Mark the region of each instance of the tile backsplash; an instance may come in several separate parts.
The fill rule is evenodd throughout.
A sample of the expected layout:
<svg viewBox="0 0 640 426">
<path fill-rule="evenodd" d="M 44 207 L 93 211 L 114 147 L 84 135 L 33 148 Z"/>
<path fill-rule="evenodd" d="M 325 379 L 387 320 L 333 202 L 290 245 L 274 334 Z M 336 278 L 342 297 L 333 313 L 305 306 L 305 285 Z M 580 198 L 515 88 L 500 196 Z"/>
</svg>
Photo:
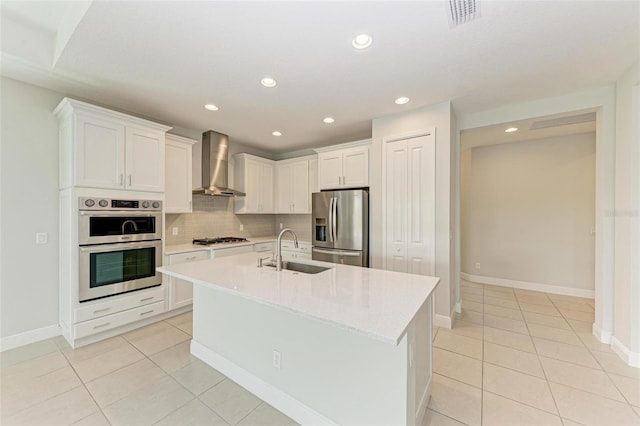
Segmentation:
<svg viewBox="0 0 640 426">
<path fill-rule="evenodd" d="M 293 215 L 251 214 L 238 215 L 234 214 L 234 199 L 230 197 L 218 197 L 193 195 L 193 212 L 185 214 L 165 214 L 165 244 L 171 245 L 191 243 L 193 238 L 235 236 L 247 238 L 278 235 L 280 223 L 282 223 L 284 228 L 292 228 L 300 240 L 310 241 L 311 233 L 311 215 Z M 178 227 L 178 235 L 171 235 L 174 227 Z M 243 231 L 240 231 L 240 225 L 243 225 Z"/>
</svg>

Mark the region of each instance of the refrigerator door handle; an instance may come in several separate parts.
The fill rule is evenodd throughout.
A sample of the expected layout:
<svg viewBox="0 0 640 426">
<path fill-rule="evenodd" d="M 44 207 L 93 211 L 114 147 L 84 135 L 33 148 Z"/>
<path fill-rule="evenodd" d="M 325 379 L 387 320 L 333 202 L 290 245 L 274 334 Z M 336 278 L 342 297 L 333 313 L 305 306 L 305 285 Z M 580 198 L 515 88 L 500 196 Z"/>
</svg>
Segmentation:
<svg viewBox="0 0 640 426">
<path fill-rule="evenodd" d="M 334 199 L 333 196 L 330 200 L 328 218 L 328 227 L 329 241 L 331 242 L 335 241 L 333 239 L 333 224 L 332 220 L 333 214 L 333 205 Z"/>
<path fill-rule="evenodd" d="M 360 252 L 341 251 L 339 250 L 325 250 L 318 248 L 313 247 L 311 251 L 318 253 L 332 255 L 338 255 L 355 257 L 359 257 L 363 254 Z"/>
<path fill-rule="evenodd" d="M 332 214 L 333 216 L 332 222 L 333 236 L 333 240 L 336 241 L 337 239 L 337 209 L 338 199 L 334 197 Z"/>
</svg>

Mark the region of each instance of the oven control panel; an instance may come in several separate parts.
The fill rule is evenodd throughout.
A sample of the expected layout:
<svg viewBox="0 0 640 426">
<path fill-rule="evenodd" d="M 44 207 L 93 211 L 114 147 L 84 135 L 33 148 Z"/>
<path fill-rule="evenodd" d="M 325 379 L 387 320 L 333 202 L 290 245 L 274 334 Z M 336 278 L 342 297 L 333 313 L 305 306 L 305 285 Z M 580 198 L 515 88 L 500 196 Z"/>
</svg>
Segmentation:
<svg viewBox="0 0 640 426">
<path fill-rule="evenodd" d="M 107 211 L 111 210 L 140 211 L 162 211 L 162 200 L 128 200 L 103 198 L 81 197 L 79 200 L 79 210 L 98 210 Z"/>
</svg>

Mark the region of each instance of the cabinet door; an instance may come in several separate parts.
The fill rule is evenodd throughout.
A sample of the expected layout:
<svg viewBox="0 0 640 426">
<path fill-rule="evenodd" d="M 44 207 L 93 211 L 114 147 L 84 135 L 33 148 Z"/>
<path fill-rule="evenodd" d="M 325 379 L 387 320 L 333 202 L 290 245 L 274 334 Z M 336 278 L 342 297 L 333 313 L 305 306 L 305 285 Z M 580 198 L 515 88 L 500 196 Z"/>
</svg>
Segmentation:
<svg viewBox="0 0 640 426">
<path fill-rule="evenodd" d="M 130 127 L 126 127 L 126 154 L 125 158 L 126 170 L 126 189 L 155 192 L 164 192 L 164 171 L 165 157 L 164 159 L 165 140 L 164 133 Z"/>
<path fill-rule="evenodd" d="M 342 186 L 351 188 L 358 187 L 365 187 L 369 185 L 369 160 L 368 155 L 369 151 L 367 147 L 360 147 L 343 150 L 343 171 Z"/>
<path fill-rule="evenodd" d="M 169 310 L 176 309 L 193 304 L 193 283 L 185 280 L 169 277 Z M 168 262 L 170 265 L 201 260 L 209 259 L 210 255 L 209 251 L 197 251 L 199 252 L 182 253 L 168 256 L 169 258 Z"/>
<path fill-rule="evenodd" d="M 167 138 L 165 149 L 165 213 L 190 213 L 192 210 L 192 145 L 173 141 Z"/>
<path fill-rule="evenodd" d="M 275 213 L 275 200 L 274 202 L 275 194 L 274 188 L 275 178 L 275 168 L 272 164 L 261 164 L 260 182 L 258 183 L 260 202 L 260 213 Z"/>
<path fill-rule="evenodd" d="M 292 198 L 292 185 L 295 184 L 291 181 L 294 179 L 293 170 L 293 165 L 289 163 L 287 164 L 278 164 L 276 171 L 276 185 L 277 191 L 276 200 L 276 213 L 291 213 L 293 209 Z"/>
<path fill-rule="evenodd" d="M 306 214 L 311 213 L 310 203 L 309 202 L 310 198 L 309 185 L 309 161 L 301 161 L 292 164 L 291 195 L 292 212 L 298 214 Z"/>
<path fill-rule="evenodd" d="M 125 127 L 117 123 L 77 114 L 75 127 L 76 149 L 76 156 L 74 162 L 75 174 L 73 184 L 76 186 L 123 189 L 124 185 Z"/>
<path fill-rule="evenodd" d="M 258 161 L 246 160 L 245 167 L 245 185 L 243 190 L 246 194 L 245 199 L 245 209 L 244 213 L 260 213 L 260 193 L 261 187 L 260 183 L 261 173 L 261 165 Z"/>
<path fill-rule="evenodd" d="M 318 153 L 318 181 L 319 189 L 328 189 L 341 187 L 342 171 L 342 155 L 341 151 L 334 151 L 330 152 Z"/>
</svg>

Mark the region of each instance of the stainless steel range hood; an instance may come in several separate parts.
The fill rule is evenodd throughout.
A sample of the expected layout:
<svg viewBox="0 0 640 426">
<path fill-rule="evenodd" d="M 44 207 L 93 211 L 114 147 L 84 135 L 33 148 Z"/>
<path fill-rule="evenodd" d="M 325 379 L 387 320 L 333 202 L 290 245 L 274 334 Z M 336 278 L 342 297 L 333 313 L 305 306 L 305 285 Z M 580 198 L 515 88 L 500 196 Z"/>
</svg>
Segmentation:
<svg viewBox="0 0 640 426">
<path fill-rule="evenodd" d="M 202 142 L 202 187 L 197 189 L 193 190 L 193 194 L 200 194 L 216 196 L 244 196 L 247 194 L 228 188 L 228 156 L 229 136 L 210 130 L 203 133 Z"/>
</svg>

